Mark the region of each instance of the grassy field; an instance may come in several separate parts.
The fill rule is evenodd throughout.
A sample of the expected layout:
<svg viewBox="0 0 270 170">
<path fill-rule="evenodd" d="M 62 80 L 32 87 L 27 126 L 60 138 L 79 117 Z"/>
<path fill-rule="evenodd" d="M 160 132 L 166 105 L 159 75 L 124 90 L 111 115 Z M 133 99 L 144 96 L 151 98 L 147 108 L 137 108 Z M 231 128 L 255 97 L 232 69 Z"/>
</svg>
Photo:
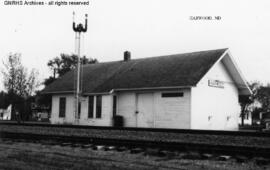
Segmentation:
<svg viewBox="0 0 270 170">
<path fill-rule="evenodd" d="M 131 154 L 129 150 L 121 152 L 115 151 L 110 151 L 87 149 L 79 147 L 62 146 L 54 145 L 45 145 L 37 143 L 14 142 L 8 141 L 2 141 L 0 138 L 0 169 L 11 170 L 17 169 L 28 170 L 34 170 L 38 169 L 41 170 L 46 169 L 50 170 L 71 169 L 76 170 L 74 169 L 105 170 L 155 170 L 163 170 L 167 169 L 184 170 L 199 170 L 203 169 L 212 170 L 216 169 L 227 170 L 249 170 L 270 169 L 270 164 L 262 166 L 257 165 L 255 160 L 252 159 L 244 163 L 238 163 L 233 159 L 226 161 L 219 161 L 215 159 L 205 160 L 187 159 L 183 159 L 183 155 L 179 154 L 175 154 L 168 156 L 161 157 L 145 155 L 144 153 Z"/>
</svg>

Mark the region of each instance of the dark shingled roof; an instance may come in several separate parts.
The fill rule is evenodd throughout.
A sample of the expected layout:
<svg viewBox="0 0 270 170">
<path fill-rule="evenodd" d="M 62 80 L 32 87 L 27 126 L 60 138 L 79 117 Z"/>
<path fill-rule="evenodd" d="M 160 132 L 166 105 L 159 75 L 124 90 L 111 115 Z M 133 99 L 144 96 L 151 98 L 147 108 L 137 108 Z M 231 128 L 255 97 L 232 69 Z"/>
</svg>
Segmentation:
<svg viewBox="0 0 270 170">
<path fill-rule="evenodd" d="M 82 76 L 83 88 L 83 93 L 94 93 L 109 92 L 113 89 L 149 88 L 162 87 L 185 86 L 195 86 L 198 82 L 222 55 L 227 49 L 219 49 L 217 50 L 204 51 L 189 53 L 154 57 L 124 61 L 107 62 L 87 65 L 83 66 Z M 70 91 L 74 91 L 76 80 L 76 71 L 74 70 L 67 73 L 48 86 L 42 91 L 45 93 L 61 93 Z"/>
</svg>

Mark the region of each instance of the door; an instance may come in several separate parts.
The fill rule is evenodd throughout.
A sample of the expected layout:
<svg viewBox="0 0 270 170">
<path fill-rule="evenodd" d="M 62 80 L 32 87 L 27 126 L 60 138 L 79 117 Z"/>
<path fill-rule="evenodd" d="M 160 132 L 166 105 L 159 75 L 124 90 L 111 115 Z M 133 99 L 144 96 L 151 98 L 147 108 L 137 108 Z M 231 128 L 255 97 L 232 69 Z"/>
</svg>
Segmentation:
<svg viewBox="0 0 270 170">
<path fill-rule="evenodd" d="M 137 123 L 137 127 L 154 127 L 154 110 L 153 93 L 143 93 L 141 94 L 137 94 L 137 111 L 136 115 Z"/>
</svg>

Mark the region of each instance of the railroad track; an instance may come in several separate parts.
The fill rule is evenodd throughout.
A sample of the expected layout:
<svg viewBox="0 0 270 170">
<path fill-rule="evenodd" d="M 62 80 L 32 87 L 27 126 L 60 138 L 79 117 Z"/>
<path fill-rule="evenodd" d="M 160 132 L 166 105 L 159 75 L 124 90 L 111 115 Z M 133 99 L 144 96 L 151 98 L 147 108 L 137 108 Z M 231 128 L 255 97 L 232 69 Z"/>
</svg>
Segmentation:
<svg viewBox="0 0 270 170">
<path fill-rule="evenodd" d="M 15 140 L 24 140 L 28 142 L 40 142 L 49 141 L 55 145 L 64 145 L 66 142 L 73 146 L 98 145 L 113 146 L 117 147 L 138 148 L 151 148 L 155 149 L 173 151 L 186 152 L 195 151 L 193 152 L 216 154 L 223 154 L 233 156 L 237 156 L 257 157 L 261 157 L 270 158 L 270 148 L 255 147 L 241 146 L 215 145 L 211 144 L 189 143 L 177 142 L 165 142 L 157 141 L 139 140 L 119 139 L 105 138 L 83 137 L 74 136 L 52 135 L 36 134 L 26 133 L 6 132 L 2 131 L 0 134 L 0 138 L 4 139 Z"/>
<path fill-rule="evenodd" d="M 180 129 L 160 129 L 138 128 L 103 127 L 91 126 L 58 125 L 29 123 L 19 124 L 12 122 L 4 122 L 0 121 L 0 138 L 11 140 L 25 140 L 31 142 L 50 142 L 57 145 L 63 145 L 63 143 L 68 143 L 73 146 L 88 145 L 99 145 L 134 148 L 154 148 L 160 150 L 178 151 L 181 152 L 183 151 L 188 152 L 193 151 L 201 153 L 221 154 L 230 155 L 241 155 L 249 157 L 261 157 L 270 158 L 270 133 L 264 132 L 253 132 L 231 131 L 190 130 Z"/>
<path fill-rule="evenodd" d="M 118 127 L 98 126 L 77 125 L 70 125 L 64 124 L 66 125 L 60 124 L 38 123 L 24 123 L 18 124 L 17 122 L 13 121 L 0 121 L 0 127 L 1 125 L 20 126 L 26 126 L 47 127 L 65 128 L 84 129 L 90 129 L 109 130 L 113 130 L 134 131 L 139 131 L 154 132 L 158 132 L 179 133 L 197 134 L 218 135 L 222 135 L 237 136 L 241 136 L 262 137 L 270 137 L 270 132 L 261 132 L 255 131 L 257 132 L 249 131 L 233 131 L 213 130 L 204 130 L 184 129 L 176 129 L 156 128 L 147 128 L 127 127 Z"/>
</svg>

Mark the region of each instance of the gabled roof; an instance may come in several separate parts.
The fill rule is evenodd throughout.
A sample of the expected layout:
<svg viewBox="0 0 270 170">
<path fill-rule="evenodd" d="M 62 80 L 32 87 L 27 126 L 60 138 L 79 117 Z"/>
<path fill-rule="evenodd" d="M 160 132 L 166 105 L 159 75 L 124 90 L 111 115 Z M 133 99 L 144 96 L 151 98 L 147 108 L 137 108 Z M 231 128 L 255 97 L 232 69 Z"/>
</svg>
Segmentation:
<svg viewBox="0 0 270 170">
<path fill-rule="evenodd" d="M 217 63 L 221 61 L 225 66 L 229 74 L 233 80 L 235 85 L 237 86 L 240 95 L 248 95 L 252 94 L 252 92 L 248 85 L 246 80 L 245 79 L 238 66 L 234 60 L 234 59 L 231 54 L 229 50 L 227 50 L 217 62 Z"/>
<path fill-rule="evenodd" d="M 134 59 L 127 61 L 116 61 L 85 65 L 82 69 L 82 93 L 107 93 L 113 90 L 129 89 L 152 88 L 179 87 L 186 87 L 195 86 L 208 71 L 223 55 L 228 49 L 219 49 L 217 50 L 204 51 L 180 54 L 163 56 L 138 59 Z M 63 93 L 74 92 L 76 81 L 76 69 L 67 73 L 48 86 L 43 91 L 43 93 Z"/>
</svg>

